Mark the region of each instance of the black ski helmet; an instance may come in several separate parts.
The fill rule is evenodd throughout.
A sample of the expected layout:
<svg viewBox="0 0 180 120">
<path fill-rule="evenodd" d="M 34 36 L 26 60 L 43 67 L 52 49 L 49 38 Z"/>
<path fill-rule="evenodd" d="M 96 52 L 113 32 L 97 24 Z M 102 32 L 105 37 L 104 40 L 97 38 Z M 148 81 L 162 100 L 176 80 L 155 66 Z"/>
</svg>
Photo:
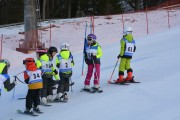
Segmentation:
<svg viewBox="0 0 180 120">
<path fill-rule="evenodd" d="M 57 54 L 58 51 L 56 47 L 52 46 L 48 49 L 48 53 L 51 54 L 54 52 L 56 52 Z"/>
</svg>

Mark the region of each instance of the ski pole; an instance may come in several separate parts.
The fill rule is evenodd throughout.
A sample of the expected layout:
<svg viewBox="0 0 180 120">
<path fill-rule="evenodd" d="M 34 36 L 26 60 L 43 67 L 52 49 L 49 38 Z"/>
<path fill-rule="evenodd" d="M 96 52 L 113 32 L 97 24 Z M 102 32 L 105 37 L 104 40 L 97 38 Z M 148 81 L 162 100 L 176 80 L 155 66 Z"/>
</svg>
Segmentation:
<svg viewBox="0 0 180 120">
<path fill-rule="evenodd" d="M 72 85 L 71 86 L 71 92 L 73 92 L 72 86 L 74 85 Z M 71 85 L 72 83 L 72 81 L 71 76 L 70 79 Z"/>
<path fill-rule="evenodd" d="M 97 78 L 98 82 L 98 85 L 100 81 L 98 75 L 97 70 L 95 64 L 94 59 L 92 59 L 95 71 L 95 74 Z"/>
<path fill-rule="evenodd" d="M 13 109 L 13 105 L 15 93 L 15 87 L 14 85 L 13 92 L 13 93 L 11 105 L 11 119 L 9 120 L 13 120 L 13 113 L 12 115 L 13 111 L 12 113 Z M 16 81 L 16 77 L 14 76 L 15 77 L 15 81 Z"/>
<path fill-rule="evenodd" d="M 16 79 L 20 82 L 24 84 L 27 84 L 22 81 L 16 76 L 14 76 L 15 78 Z"/>
<path fill-rule="evenodd" d="M 82 77 L 84 73 L 83 70 L 84 72 L 84 63 L 85 55 L 84 57 L 85 53 L 85 50 L 87 42 L 86 39 L 87 27 L 87 22 L 86 20 L 85 33 L 84 46 L 83 54 L 83 58 L 82 69 Z"/>
<path fill-rule="evenodd" d="M 21 72 L 13 76 L 17 76 L 23 73 L 24 71 Z"/>
<path fill-rule="evenodd" d="M 108 84 L 110 84 L 111 80 L 115 70 L 119 60 L 118 58 L 114 68 L 110 78 L 108 81 Z"/>
<path fill-rule="evenodd" d="M 92 35 L 92 23 L 90 23 L 90 32 Z"/>
</svg>

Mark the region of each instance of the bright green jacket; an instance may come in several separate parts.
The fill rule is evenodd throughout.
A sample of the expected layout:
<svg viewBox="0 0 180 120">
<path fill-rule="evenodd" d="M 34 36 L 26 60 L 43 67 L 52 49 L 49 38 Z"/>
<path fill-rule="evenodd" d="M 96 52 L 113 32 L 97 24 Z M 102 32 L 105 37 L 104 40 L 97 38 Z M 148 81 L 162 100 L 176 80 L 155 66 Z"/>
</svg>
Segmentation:
<svg viewBox="0 0 180 120">
<path fill-rule="evenodd" d="M 100 45 L 96 42 L 95 43 L 88 47 L 87 49 L 92 49 L 93 51 L 93 49 L 97 51 L 96 58 L 97 59 L 92 59 L 94 58 L 90 56 L 89 53 L 88 54 L 86 50 L 85 54 L 86 52 L 85 56 L 85 60 L 86 64 L 95 64 L 93 63 L 98 64 L 100 64 L 100 58 L 102 57 L 103 53 Z"/>
<path fill-rule="evenodd" d="M 45 61 L 46 62 L 50 61 L 49 56 L 46 54 L 42 55 L 38 60 L 37 58 L 36 64 L 37 68 L 41 69 L 42 65 L 42 62 L 40 61 Z M 56 70 L 52 64 L 51 70 L 53 71 L 49 72 L 47 72 L 43 74 L 54 75 L 55 79 L 58 80 L 59 80 L 59 75 L 54 73 L 55 69 Z"/>
<path fill-rule="evenodd" d="M 70 57 L 73 61 L 73 57 L 70 51 L 61 51 L 60 53 L 56 58 L 56 67 L 58 63 L 59 65 L 60 63 L 60 61 L 58 57 L 60 54 L 60 58 L 61 57 L 66 60 L 68 60 Z M 71 62 L 71 66 L 74 66 L 74 62 L 75 61 Z"/>
<path fill-rule="evenodd" d="M 60 51 L 60 52 L 56 57 L 56 67 L 59 68 L 59 73 L 68 75 L 72 75 L 72 67 L 74 66 L 74 62 L 73 57 L 70 51 L 66 50 L 64 50 Z M 68 61 L 67 65 L 69 63 L 71 65 L 66 68 L 61 67 L 61 62 L 64 60 L 66 60 L 67 63 Z M 64 66 L 63 64 L 62 66 Z"/>
<path fill-rule="evenodd" d="M 121 40 L 120 44 L 121 42 L 121 46 L 120 49 L 121 47 L 120 52 L 120 56 L 123 56 L 125 51 L 125 42 L 122 38 Z M 132 42 L 133 38 L 132 34 L 128 34 L 123 37 L 124 38 L 129 42 Z"/>
<path fill-rule="evenodd" d="M 0 73 L 1 75 L 3 70 L 6 65 L 5 63 L 0 63 Z"/>
</svg>

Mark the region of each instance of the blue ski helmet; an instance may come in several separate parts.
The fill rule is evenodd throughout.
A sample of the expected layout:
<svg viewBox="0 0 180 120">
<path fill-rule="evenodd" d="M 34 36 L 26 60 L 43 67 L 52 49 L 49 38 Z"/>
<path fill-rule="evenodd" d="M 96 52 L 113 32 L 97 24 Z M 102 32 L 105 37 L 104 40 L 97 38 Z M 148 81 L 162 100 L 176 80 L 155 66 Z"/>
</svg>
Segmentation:
<svg viewBox="0 0 180 120">
<path fill-rule="evenodd" d="M 96 41 L 96 36 L 94 34 L 90 34 L 87 36 L 87 40 L 90 41 Z"/>
</svg>

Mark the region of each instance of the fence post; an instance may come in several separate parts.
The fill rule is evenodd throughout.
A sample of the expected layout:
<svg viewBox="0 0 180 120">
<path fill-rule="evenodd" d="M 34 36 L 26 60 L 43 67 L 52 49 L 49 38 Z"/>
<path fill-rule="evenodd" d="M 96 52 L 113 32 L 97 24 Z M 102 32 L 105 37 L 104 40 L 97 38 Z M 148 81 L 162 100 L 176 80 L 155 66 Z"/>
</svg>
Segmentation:
<svg viewBox="0 0 180 120">
<path fill-rule="evenodd" d="M 91 16 L 91 33 L 95 34 L 94 33 L 94 16 Z"/>
<path fill-rule="evenodd" d="M 52 26 L 50 21 L 50 37 L 49 48 L 51 45 L 51 26 Z"/>
<path fill-rule="evenodd" d="M 124 17 L 122 13 L 122 20 L 123 30 L 124 28 Z"/>
<path fill-rule="evenodd" d="M 168 19 L 168 26 L 170 29 L 170 15 L 168 5 L 169 7 L 169 2 L 167 2 L 167 7 Z"/>
<path fill-rule="evenodd" d="M 146 20 L 147 30 L 147 34 L 149 34 L 149 30 L 148 19 L 148 15 L 147 11 L 148 13 L 147 6 L 146 4 Z"/>
</svg>

